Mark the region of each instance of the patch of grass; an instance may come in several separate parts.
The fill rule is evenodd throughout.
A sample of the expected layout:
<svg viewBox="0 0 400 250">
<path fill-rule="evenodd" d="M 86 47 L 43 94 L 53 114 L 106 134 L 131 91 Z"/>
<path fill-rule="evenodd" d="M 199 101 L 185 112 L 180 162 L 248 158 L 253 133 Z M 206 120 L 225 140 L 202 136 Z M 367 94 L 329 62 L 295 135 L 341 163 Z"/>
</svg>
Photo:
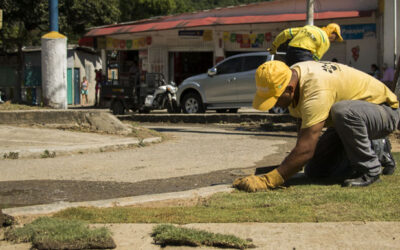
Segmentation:
<svg viewBox="0 0 400 250">
<path fill-rule="evenodd" d="M 158 225 L 153 228 L 152 236 L 156 244 L 160 244 L 163 248 L 167 245 L 182 246 L 182 245 L 191 246 L 201 246 L 201 245 L 217 247 L 226 248 L 234 248 L 238 249 L 253 248 L 255 247 L 250 241 L 239 238 L 233 235 L 216 234 L 202 230 L 193 229 L 178 227 L 171 225 Z"/>
<path fill-rule="evenodd" d="M 10 101 L 3 102 L 5 103 L 0 104 L 0 111 L 18 110 L 31 110 L 44 109 L 47 107 L 33 106 L 21 104 L 14 104 Z"/>
<path fill-rule="evenodd" d="M 212 196 L 202 203 L 195 206 L 183 207 L 127 207 L 101 208 L 72 208 L 59 212 L 55 216 L 60 218 L 77 219 L 95 223 L 169 223 L 176 224 L 199 223 L 270 222 L 332 222 L 355 221 L 400 221 L 400 172 L 398 168 L 393 176 L 382 176 L 382 181 L 367 187 L 342 188 L 339 184 L 331 185 L 325 185 L 305 183 L 294 184 L 285 189 L 279 189 L 267 192 L 249 193 L 238 191 L 231 193 L 219 193 Z M 393 153 L 398 166 L 399 165 L 400 153 Z"/>
<path fill-rule="evenodd" d="M 43 154 L 41 154 L 41 158 L 55 158 L 56 156 L 56 152 L 51 152 L 48 150 L 44 150 Z"/>
<path fill-rule="evenodd" d="M 86 223 L 73 220 L 67 220 L 45 217 L 41 217 L 23 227 L 10 229 L 5 232 L 5 239 L 11 241 L 19 243 L 22 242 L 32 242 L 34 248 L 41 249 L 96 249 L 115 248 L 116 246 L 111 236 L 111 234 L 106 228 L 90 229 Z"/>
<path fill-rule="evenodd" d="M 19 157 L 19 153 L 17 152 L 11 152 L 7 153 L 4 153 L 3 156 L 4 159 L 18 159 Z"/>
</svg>

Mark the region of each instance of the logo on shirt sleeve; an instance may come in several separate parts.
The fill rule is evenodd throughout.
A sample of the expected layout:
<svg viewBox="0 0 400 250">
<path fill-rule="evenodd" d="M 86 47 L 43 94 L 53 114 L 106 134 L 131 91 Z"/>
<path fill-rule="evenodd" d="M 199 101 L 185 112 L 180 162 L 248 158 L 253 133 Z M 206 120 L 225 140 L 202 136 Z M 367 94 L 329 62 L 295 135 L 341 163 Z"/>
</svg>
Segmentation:
<svg viewBox="0 0 400 250">
<path fill-rule="evenodd" d="M 337 70 L 338 70 L 337 66 L 334 65 L 334 64 L 327 62 L 325 63 L 323 63 L 322 68 L 323 70 L 327 72 L 332 73 Z"/>
</svg>

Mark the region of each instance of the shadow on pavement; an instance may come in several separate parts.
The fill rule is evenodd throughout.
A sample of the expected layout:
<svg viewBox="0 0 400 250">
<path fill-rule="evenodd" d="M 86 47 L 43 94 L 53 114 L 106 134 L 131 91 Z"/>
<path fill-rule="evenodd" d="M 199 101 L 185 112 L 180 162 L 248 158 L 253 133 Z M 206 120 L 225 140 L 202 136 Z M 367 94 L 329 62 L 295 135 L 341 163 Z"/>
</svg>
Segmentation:
<svg viewBox="0 0 400 250">
<path fill-rule="evenodd" d="M 197 131 L 192 129 L 176 128 L 156 127 L 152 127 L 150 128 L 159 132 L 175 132 L 190 133 L 209 134 L 213 134 L 234 135 L 244 135 L 253 136 L 274 137 L 295 138 L 298 136 L 296 135 L 287 134 L 273 133 L 261 133 L 263 134 L 258 133 L 254 133 L 248 132 L 249 133 L 237 132 L 231 132 L 203 131 Z M 259 131 L 262 132 L 264 131 Z"/>
</svg>

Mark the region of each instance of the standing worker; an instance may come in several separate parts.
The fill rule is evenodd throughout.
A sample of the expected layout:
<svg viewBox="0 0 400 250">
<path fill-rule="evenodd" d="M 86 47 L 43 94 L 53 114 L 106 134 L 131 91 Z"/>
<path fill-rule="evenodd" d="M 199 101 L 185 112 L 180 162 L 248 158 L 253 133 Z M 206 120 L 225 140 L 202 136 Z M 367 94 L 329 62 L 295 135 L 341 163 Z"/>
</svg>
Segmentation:
<svg viewBox="0 0 400 250">
<path fill-rule="evenodd" d="M 253 192 L 276 188 L 282 184 L 305 166 L 305 175 L 313 179 L 328 178 L 339 179 L 344 186 L 367 186 L 379 180 L 383 168 L 383 174 L 393 174 L 395 165 L 386 163 L 386 159 L 381 159 L 379 149 L 383 147 L 374 148 L 373 143 L 383 143 L 382 139 L 398 128 L 400 117 L 399 103 L 395 94 L 391 91 L 380 81 L 365 73 L 339 63 L 310 61 L 297 63 L 291 68 L 279 61 L 270 61 L 260 66 L 256 72 L 256 83 L 257 91 L 253 101 L 253 107 L 263 111 L 267 110 L 275 105 L 281 107 L 289 107 L 291 115 L 302 119 L 301 128 L 298 135 L 296 145 L 290 153 L 276 169 L 262 176 L 253 175 L 235 180 L 233 186 L 242 190 Z M 324 125 L 329 127 L 320 137 Z"/>
<path fill-rule="evenodd" d="M 319 61 L 330 47 L 330 42 L 338 41 L 343 42 L 339 25 L 335 23 L 331 23 L 324 27 L 320 28 L 315 26 L 309 25 L 302 27 L 290 28 L 286 29 L 279 34 L 272 43 L 272 47 L 268 50 L 273 54 L 275 54 L 280 46 L 288 41 L 289 41 L 286 53 L 286 64 L 290 66 L 298 62 L 314 60 Z"/>
</svg>

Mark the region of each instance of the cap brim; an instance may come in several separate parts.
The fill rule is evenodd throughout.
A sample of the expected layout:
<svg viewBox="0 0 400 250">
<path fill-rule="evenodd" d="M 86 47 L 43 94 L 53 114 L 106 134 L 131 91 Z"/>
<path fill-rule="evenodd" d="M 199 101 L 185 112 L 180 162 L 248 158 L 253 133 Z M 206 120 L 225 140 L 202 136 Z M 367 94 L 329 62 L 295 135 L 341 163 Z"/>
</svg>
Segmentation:
<svg viewBox="0 0 400 250">
<path fill-rule="evenodd" d="M 269 98 L 262 97 L 260 96 L 256 93 L 256 94 L 253 100 L 253 108 L 258 109 L 256 110 L 266 111 L 274 107 L 278 99 L 279 98 L 274 96 Z"/>
<path fill-rule="evenodd" d="M 337 36 L 336 40 L 339 42 L 343 42 L 343 39 L 341 35 L 339 34 L 337 34 Z"/>
</svg>

